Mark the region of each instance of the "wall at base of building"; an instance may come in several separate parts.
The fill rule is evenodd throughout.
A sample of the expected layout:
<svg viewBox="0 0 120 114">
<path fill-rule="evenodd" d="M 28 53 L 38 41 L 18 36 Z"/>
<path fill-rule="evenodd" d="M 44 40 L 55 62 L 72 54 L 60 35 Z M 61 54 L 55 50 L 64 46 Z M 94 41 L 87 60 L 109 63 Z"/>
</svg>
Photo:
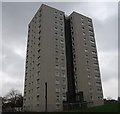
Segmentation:
<svg viewBox="0 0 120 114">
<path fill-rule="evenodd" d="M 23 110 L 25 112 L 47 112 L 45 111 L 50 112 L 58 112 L 63 111 L 63 108 L 61 104 L 61 108 L 57 109 L 55 108 L 55 104 L 48 104 L 47 106 L 47 110 L 45 109 L 45 105 L 40 106 L 42 105 L 38 106 L 40 107 L 32 106 L 25 107 L 27 106 L 25 106 Z"/>
<path fill-rule="evenodd" d="M 0 114 L 2 113 L 2 97 L 0 97 Z"/>
</svg>

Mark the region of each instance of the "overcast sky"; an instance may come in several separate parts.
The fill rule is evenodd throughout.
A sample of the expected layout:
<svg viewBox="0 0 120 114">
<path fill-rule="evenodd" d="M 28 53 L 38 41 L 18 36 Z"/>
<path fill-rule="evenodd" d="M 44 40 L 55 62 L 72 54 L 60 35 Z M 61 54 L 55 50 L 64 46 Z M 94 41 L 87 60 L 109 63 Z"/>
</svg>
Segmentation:
<svg viewBox="0 0 120 114">
<path fill-rule="evenodd" d="M 108 2 L 104 3 L 86 2 L 72 3 L 56 3 L 50 2 L 52 3 L 44 3 L 63 11 L 68 15 L 74 11 L 75 11 L 82 14 L 92 18 L 93 22 L 96 39 L 98 54 L 99 63 L 100 67 L 102 82 L 104 95 L 105 99 L 106 97 L 117 98 L 118 96 L 118 3 L 116 2 L 112 3 Z M 5 3 L 6 2 L 2 3 L 2 70 L 0 70 L 0 76 L 2 76 L 2 80 L 0 78 L 0 83 L 2 82 L 2 88 L 0 88 L 0 95 L 4 96 L 11 88 L 14 88 L 20 90 L 23 94 L 24 81 L 25 61 L 27 37 L 27 30 L 28 24 L 42 3 L 29 3 L 31 2 L 23 3 L 22 2 L 16 3 L 13 2 Z"/>
</svg>

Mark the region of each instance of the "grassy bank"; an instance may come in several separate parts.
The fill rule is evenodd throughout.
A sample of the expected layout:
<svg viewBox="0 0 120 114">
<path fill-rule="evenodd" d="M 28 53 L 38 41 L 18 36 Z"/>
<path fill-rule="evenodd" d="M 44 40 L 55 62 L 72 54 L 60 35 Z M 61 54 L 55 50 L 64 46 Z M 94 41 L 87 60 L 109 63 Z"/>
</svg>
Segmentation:
<svg viewBox="0 0 120 114">
<path fill-rule="evenodd" d="M 93 107 L 85 109 L 78 110 L 76 111 L 71 111 L 74 112 L 118 112 L 120 107 L 120 104 L 116 103 L 109 103 L 111 104 L 106 104 L 101 106 Z"/>
</svg>

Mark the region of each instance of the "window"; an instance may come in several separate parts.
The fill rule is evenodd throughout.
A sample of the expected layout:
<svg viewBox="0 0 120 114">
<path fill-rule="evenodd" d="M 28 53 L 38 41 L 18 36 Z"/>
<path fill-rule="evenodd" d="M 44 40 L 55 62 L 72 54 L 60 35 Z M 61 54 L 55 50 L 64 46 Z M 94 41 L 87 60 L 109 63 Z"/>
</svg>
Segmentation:
<svg viewBox="0 0 120 114">
<path fill-rule="evenodd" d="M 83 21 L 82 24 L 83 25 L 84 25 Z"/>
<path fill-rule="evenodd" d="M 93 29 L 91 29 L 88 31 L 93 33 Z"/>
<path fill-rule="evenodd" d="M 77 69 L 75 68 L 77 67 L 74 67 L 74 71 L 75 73 Z"/>
<path fill-rule="evenodd" d="M 40 87 L 37 87 L 37 92 L 38 92 Z"/>
<path fill-rule="evenodd" d="M 56 35 L 59 33 L 55 32 Z"/>
<path fill-rule="evenodd" d="M 41 31 L 41 29 L 39 32 L 40 35 Z"/>
<path fill-rule="evenodd" d="M 59 63 L 59 58 L 56 57 L 55 60 L 56 63 Z"/>
<path fill-rule="evenodd" d="M 96 52 L 94 51 L 92 51 L 92 54 L 96 54 Z"/>
<path fill-rule="evenodd" d="M 56 30 L 59 28 L 55 27 L 55 31 Z"/>
<path fill-rule="evenodd" d="M 89 62 L 87 59 L 86 63 L 88 64 Z"/>
<path fill-rule="evenodd" d="M 57 64 L 54 66 L 58 69 L 59 69 L 59 65 Z"/>
<path fill-rule="evenodd" d="M 58 54 L 58 51 L 56 49 L 56 54 Z"/>
<path fill-rule="evenodd" d="M 57 40 L 59 39 L 55 38 L 56 41 L 59 41 Z"/>
<path fill-rule="evenodd" d="M 62 18 L 59 19 L 62 20 Z"/>
<path fill-rule="evenodd" d="M 82 27 L 83 30 L 86 28 Z"/>
<path fill-rule="evenodd" d="M 85 32 L 83 32 L 83 35 L 85 35 Z"/>
<path fill-rule="evenodd" d="M 87 71 L 91 70 L 89 69 L 91 68 L 87 68 Z"/>
<path fill-rule="evenodd" d="M 59 41 L 62 43 L 64 43 L 64 40 L 62 39 Z"/>
<path fill-rule="evenodd" d="M 65 84 L 65 80 L 63 78 L 62 82 L 63 86 Z"/>
<path fill-rule="evenodd" d="M 39 11 L 41 14 L 42 9 L 40 9 Z"/>
<path fill-rule="evenodd" d="M 57 19 L 57 16 L 55 16 L 55 19 Z"/>
<path fill-rule="evenodd" d="M 40 46 L 40 43 L 38 43 L 38 46 Z"/>
<path fill-rule="evenodd" d="M 60 82 L 57 78 L 55 81 L 55 84 L 60 84 Z"/>
<path fill-rule="evenodd" d="M 63 69 L 61 72 L 61 76 L 64 77 L 65 77 L 65 71 Z"/>
<path fill-rule="evenodd" d="M 71 26 L 71 30 L 73 30 L 73 26 Z"/>
<path fill-rule="evenodd" d="M 88 52 L 87 48 L 86 50 L 85 48 L 85 52 Z"/>
<path fill-rule="evenodd" d="M 37 84 L 39 84 L 40 79 L 37 79 Z M 37 88 L 38 90 L 38 87 Z"/>
<path fill-rule="evenodd" d="M 64 24 L 60 23 L 61 26 Z"/>
<path fill-rule="evenodd" d="M 93 98 L 94 97 L 90 96 L 91 100 L 93 100 Z"/>
<path fill-rule="evenodd" d="M 61 55 L 64 55 L 64 51 L 63 52 L 62 50 Z"/>
<path fill-rule="evenodd" d="M 88 82 L 89 87 L 91 84 L 91 82 Z"/>
<path fill-rule="evenodd" d="M 91 78 L 90 74 L 89 76 L 88 74 L 88 78 Z"/>
<path fill-rule="evenodd" d="M 39 100 L 39 95 L 37 95 L 37 100 Z"/>
<path fill-rule="evenodd" d="M 86 40 L 86 37 L 85 37 L 82 39 Z"/>
<path fill-rule="evenodd" d="M 90 86 L 89 90 L 92 91 L 92 88 Z"/>
<path fill-rule="evenodd" d="M 61 69 L 64 69 L 65 68 L 65 64 L 63 63 L 61 63 Z"/>
<path fill-rule="evenodd" d="M 100 70 L 96 69 L 93 71 L 97 72 Z"/>
<path fill-rule="evenodd" d="M 64 58 L 62 58 L 61 61 L 64 62 Z"/>
<path fill-rule="evenodd" d="M 38 56 L 38 59 L 40 59 L 40 56 Z"/>
<path fill-rule="evenodd" d="M 60 99 L 59 95 L 57 95 L 56 98 L 57 101 L 61 100 Z"/>
<path fill-rule="evenodd" d="M 59 76 L 59 71 L 56 71 L 55 74 L 57 76 Z"/>
<path fill-rule="evenodd" d="M 93 39 L 94 38 L 93 35 L 89 35 L 91 36 L 89 37 Z"/>
<path fill-rule="evenodd" d="M 94 44 L 95 43 L 92 39 L 90 42 Z"/>
<path fill-rule="evenodd" d="M 91 45 L 92 48 L 95 48 L 95 45 Z"/>
<path fill-rule="evenodd" d="M 83 20 L 83 18 L 80 19 Z"/>
<path fill-rule="evenodd" d="M 57 14 L 57 11 L 55 11 L 54 14 Z"/>
<path fill-rule="evenodd" d="M 56 24 L 57 24 L 56 20 L 55 23 Z"/>
<path fill-rule="evenodd" d="M 94 33 L 93 32 L 89 30 L 90 33 Z"/>
<path fill-rule="evenodd" d="M 64 92 L 66 91 L 64 87 L 62 88 L 62 92 L 66 93 Z"/>
<path fill-rule="evenodd" d="M 98 66 L 98 63 L 94 63 L 95 66 Z"/>
<path fill-rule="evenodd" d="M 63 33 L 61 33 L 60 35 L 62 38 L 63 34 Z"/>
<path fill-rule="evenodd" d="M 88 23 L 91 23 L 91 20 L 88 20 Z"/>
<path fill-rule="evenodd" d="M 87 44 L 85 41 L 84 45 L 86 46 Z"/>
<path fill-rule="evenodd" d="M 39 28 L 41 28 L 41 25 L 39 25 Z"/>
<path fill-rule="evenodd" d="M 39 104 L 37 104 L 37 107 L 39 107 Z"/>
<path fill-rule="evenodd" d="M 38 39 L 40 40 L 42 38 L 39 37 Z"/>
<path fill-rule="evenodd" d="M 38 71 L 38 75 L 40 75 L 40 71 Z"/>
<path fill-rule="evenodd" d="M 93 57 L 94 60 L 97 60 L 97 57 Z"/>
<path fill-rule="evenodd" d="M 98 91 L 102 91 L 102 89 L 100 88 L 98 89 L 96 90 Z"/>
<path fill-rule="evenodd" d="M 58 103 L 56 103 L 56 108 L 59 108 L 60 106 L 60 104 Z"/>
<path fill-rule="evenodd" d="M 40 53 L 40 49 L 39 48 L 38 53 Z"/>
<path fill-rule="evenodd" d="M 61 32 L 63 31 L 62 27 L 61 30 L 60 28 Z"/>
<path fill-rule="evenodd" d="M 72 35 L 75 33 L 72 31 L 71 34 Z"/>
<path fill-rule="evenodd" d="M 73 54 L 73 58 L 75 58 L 75 54 Z"/>
<path fill-rule="evenodd" d="M 101 82 L 96 82 L 96 85 L 101 85 Z"/>
<path fill-rule="evenodd" d="M 92 28 L 92 25 L 88 25 L 89 28 Z"/>
<path fill-rule="evenodd" d="M 95 75 L 95 78 L 100 78 L 100 76 L 99 75 Z"/>
<path fill-rule="evenodd" d="M 62 99 L 64 102 L 66 100 L 66 96 L 63 96 Z"/>
<path fill-rule="evenodd" d="M 61 45 L 61 48 L 64 49 L 64 45 Z"/>
<path fill-rule="evenodd" d="M 41 17 L 43 15 L 40 13 L 39 17 Z"/>
<path fill-rule="evenodd" d="M 56 88 L 56 92 L 60 92 L 60 88 Z"/>
<path fill-rule="evenodd" d="M 73 48 L 75 45 L 73 41 L 72 44 Z"/>
</svg>

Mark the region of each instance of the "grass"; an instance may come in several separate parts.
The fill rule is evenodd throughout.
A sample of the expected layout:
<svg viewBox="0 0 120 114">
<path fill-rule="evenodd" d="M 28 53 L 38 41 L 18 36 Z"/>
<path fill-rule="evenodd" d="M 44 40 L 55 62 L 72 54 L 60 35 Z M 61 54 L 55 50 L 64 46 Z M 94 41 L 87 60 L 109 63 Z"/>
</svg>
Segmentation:
<svg viewBox="0 0 120 114">
<path fill-rule="evenodd" d="M 83 109 L 72 111 L 70 112 L 118 112 L 119 110 L 119 106 L 120 104 L 118 103 L 109 103 L 111 104 L 106 104 L 101 106 L 93 107 L 85 109 Z"/>
</svg>

